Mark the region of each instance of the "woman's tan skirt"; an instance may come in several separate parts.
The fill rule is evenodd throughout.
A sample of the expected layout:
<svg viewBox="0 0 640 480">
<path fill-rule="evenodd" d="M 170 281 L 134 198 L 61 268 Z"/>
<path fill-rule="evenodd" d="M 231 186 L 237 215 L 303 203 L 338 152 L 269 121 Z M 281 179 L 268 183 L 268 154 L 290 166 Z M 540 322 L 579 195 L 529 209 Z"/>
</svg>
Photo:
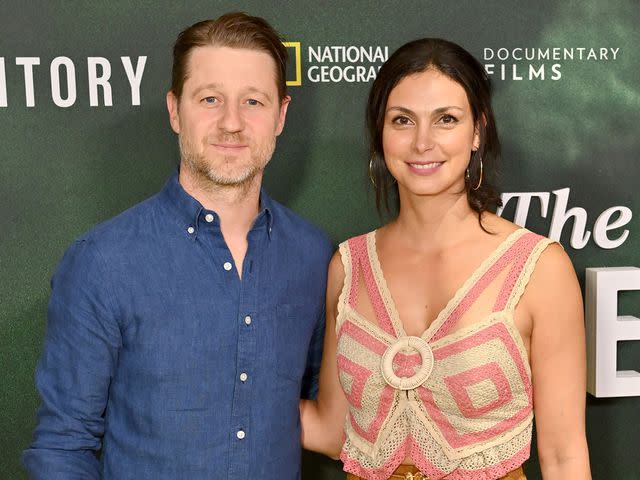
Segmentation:
<svg viewBox="0 0 640 480">
<path fill-rule="evenodd" d="M 416 466 L 410 465 L 400 465 L 389 478 L 391 479 L 404 480 L 430 480 L 420 472 Z M 527 480 L 522 467 L 517 469 L 510 472 L 499 480 Z M 365 480 L 359 477 L 352 474 L 348 474 L 346 478 L 349 480 Z"/>
</svg>

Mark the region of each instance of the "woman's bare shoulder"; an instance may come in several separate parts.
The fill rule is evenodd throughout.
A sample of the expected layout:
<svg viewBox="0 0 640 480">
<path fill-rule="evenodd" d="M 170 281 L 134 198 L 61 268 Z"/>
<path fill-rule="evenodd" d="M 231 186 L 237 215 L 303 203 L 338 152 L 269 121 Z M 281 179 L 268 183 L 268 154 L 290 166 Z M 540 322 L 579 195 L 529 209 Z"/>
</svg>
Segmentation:
<svg viewBox="0 0 640 480">
<path fill-rule="evenodd" d="M 334 253 L 329 263 L 328 270 L 328 279 L 330 282 L 334 280 L 343 281 L 345 276 L 344 267 L 342 256 L 340 249 L 337 249 Z"/>
<path fill-rule="evenodd" d="M 495 214 L 490 212 L 483 212 L 481 219 L 482 225 L 484 229 L 493 235 L 496 235 L 502 239 L 507 237 L 514 232 L 522 228 L 518 225 Z"/>
</svg>

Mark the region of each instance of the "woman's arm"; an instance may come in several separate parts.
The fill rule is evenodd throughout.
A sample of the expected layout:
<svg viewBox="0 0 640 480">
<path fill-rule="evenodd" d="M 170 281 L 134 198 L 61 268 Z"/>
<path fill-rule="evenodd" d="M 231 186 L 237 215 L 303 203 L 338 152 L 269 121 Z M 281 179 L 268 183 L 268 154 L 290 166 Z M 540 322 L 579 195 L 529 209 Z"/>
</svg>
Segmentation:
<svg viewBox="0 0 640 480">
<path fill-rule="evenodd" d="M 300 409 L 302 428 L 302 445 L 306 449 L 322 453 L 337 460 L 343 443 L 343 424 L 347 412 L 348 404 L 339 382 L 336 356 L 337 338 L 335 330 L 338 311 L 338 302 L 344 281 L 344 272 L 339 252 L 336 252 L 330 262 L 328 274 L 326 304 L 327 315 L 323 354 L 319 380 L 319 388 L 317 400 L 301 400 Z"/>
<path fill-rule="evenodd" d="M 532 329 L 530 353 L 533 383 L 534 407 L 536 422 L 538 452 L 542 474 L 545 480 L 564 479 L 591 479 L 585 431 L 586 371 L 585 338 L 582 297 L 572 264 L 565 252 L 558 244 L 548 246 L 540 258 L 525 294 L 527 310 L 531 313 Z"/>
</svg>

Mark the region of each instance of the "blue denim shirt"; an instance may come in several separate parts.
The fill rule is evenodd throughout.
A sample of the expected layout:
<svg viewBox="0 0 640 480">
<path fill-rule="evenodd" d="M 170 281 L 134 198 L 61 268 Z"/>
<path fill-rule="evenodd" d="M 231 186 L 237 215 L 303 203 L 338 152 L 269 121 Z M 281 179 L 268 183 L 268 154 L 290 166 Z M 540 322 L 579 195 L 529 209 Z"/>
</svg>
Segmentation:
<svg viewBox="0 0 640 480">
<path fill-rule="evenodd" d="M 33 442 L 23 455 L 23 462 L 33 479 L 211 479 L 236 478 L 295 479 L 300 477 L 300 430 L 298 404 L 300 396 L 313 396 L 319 367 L 324 326 L 324 301 L 327 265 L 333 249 L 325 234 L 261 192 L 261 209 L 248 236 L 248 247 L 240 280 L 214 211 L 209 211 L 183 190 L 175 173 L 160 193 L 89 232 L 68 248 L 53 278 L 44 350 L 35 377 L 42 400 Z"/>
</svg>

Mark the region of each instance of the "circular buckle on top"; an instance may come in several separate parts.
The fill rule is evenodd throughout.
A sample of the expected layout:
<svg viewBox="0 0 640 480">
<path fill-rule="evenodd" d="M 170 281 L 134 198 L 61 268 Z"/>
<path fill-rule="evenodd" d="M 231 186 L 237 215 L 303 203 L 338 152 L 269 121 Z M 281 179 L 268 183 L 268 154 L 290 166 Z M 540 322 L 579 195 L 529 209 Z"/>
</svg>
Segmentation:
<svg viewBox="0 0 640 480">
<path fill-rule="evenodd" d="M 406 336 L 398 339 L 394 344 L 390 345 L 384 353 L 382 357 L 381 365 L 382 375 L 387 384 L 399 390 L 411 390 L 423 384 L 428 378 L 432 371 L 434 363 L 434 359 L 432 350 L 428 343 L 422 338 L 414 336 Z M 412 349 L 418 352 L 421 357 L 421 365 L 418 371 L 412 377 L 400 377 L 396 375 L 393 369 L 393 361 L 396 355 L 402 351 L 403 350 Z"/>
</svg>

